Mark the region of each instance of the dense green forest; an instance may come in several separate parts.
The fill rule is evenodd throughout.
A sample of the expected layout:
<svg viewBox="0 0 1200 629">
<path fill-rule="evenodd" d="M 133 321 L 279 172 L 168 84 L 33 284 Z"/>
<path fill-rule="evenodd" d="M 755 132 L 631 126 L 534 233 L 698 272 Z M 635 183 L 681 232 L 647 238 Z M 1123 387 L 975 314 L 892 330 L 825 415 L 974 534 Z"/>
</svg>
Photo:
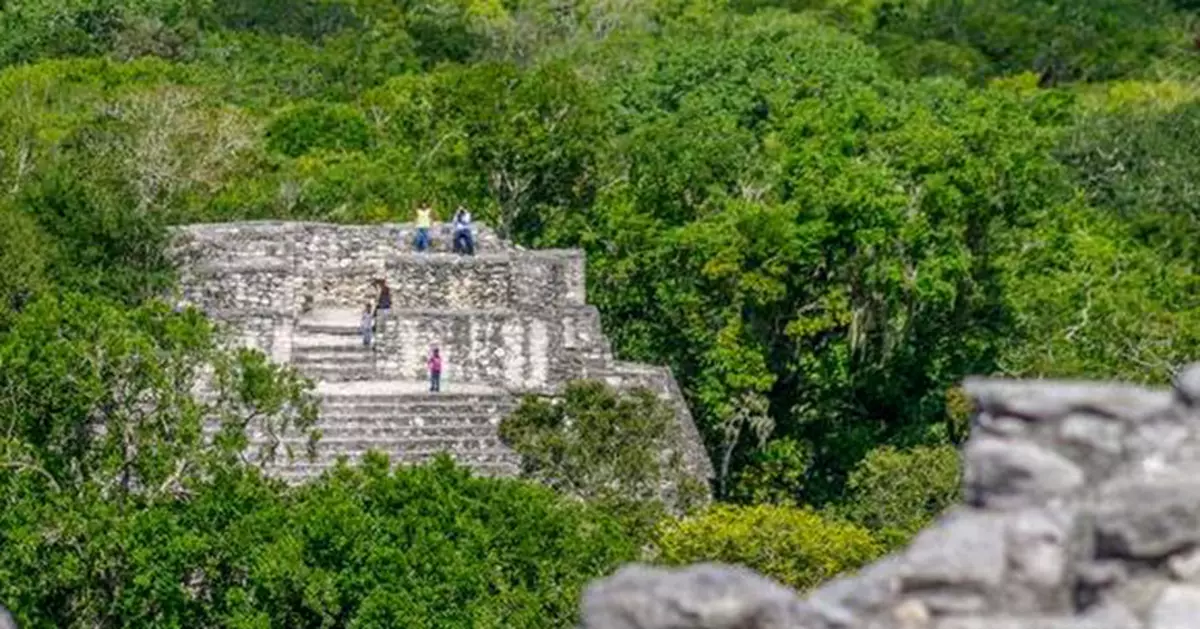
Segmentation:
<svg viewBox="0 0 1200 629">
<path fill-rule="evenodd" d="M 956 446 L 965 437 L 967 408 L 955 385 L 966 374 L 1091 377 L 1163 383 L 1200 349 L 1200 3 L 1190 0 L 429 0 L 0 0 L 0 599 L 29 627 L 567 627 L 581 586 L 625 561 L 738 561 L 802 589 L 900 545 L 957 496 Z M 520 245 L 585 249 L 590 294 L 621 357 L 672 366 L 718 467 L 717 504 L 681 516 L 646 496 L 564 495 L 550 482 L 475 479 L 448 462 L 388 475 L 381 461 L 288 491 L 238 463 L 249 423 L 305 428 L 315 418 L 307 383 L 252 352 L 221 350 L 211 323 L 157 302 L 174 280 L 164 249 L 169 224 L 265 218 L 361 222 L 407 220 L 422 199 L 443 213 L 460 202 Z M 543 475 L 587 474 L 591 437 L 528 432 L 549 411 L 530 402 L 508 426 L 533 461 L 547 442 L 578 458 Z M 582 387 L 571 400 L 599 422 L 629 422 L 650 433 L 661 413 L 650 399 Z M 195 400 L 182 384 L 204 369 L 217 374 L 218 402 Z M 201 438 L 200 418 L 216 413 L 225 427 L 212 444 Z M 630 469 L 627 487 L 670 472 Z"/>
</svg>

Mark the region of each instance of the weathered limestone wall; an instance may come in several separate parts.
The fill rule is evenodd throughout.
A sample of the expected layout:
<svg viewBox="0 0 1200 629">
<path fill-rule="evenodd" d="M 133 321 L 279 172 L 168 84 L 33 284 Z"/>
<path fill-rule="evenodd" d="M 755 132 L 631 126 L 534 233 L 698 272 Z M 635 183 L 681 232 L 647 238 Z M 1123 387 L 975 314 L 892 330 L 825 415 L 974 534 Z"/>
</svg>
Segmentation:
<svg viewBox="0 0 1200 629">
<path fill-rule="evenodd" d="M 562 328 L 540 318 L 523 315 L 514 311 L 413 310 L 403 312 L 401 317 L 378 338 L 378 346 L 385 357 L 380 366 L 380 376 L 388 379 L 421 380 L 426 377 L 425 359 L 429 347 L 438 346 L 442 354 L 445 367 L 444 377 L 453 381 L 479 382 L 532 392 L 546 390 L 569 375 L 558 367 L 562 341 Z"/>
<path fill-rule="evenodd" d="M 211 225 L 192 225 L 180 228 L 174 254 L 180 262 L 185 299 L 202 304 L 224 318 L 249 310 L 268 311 L 283 316 L 295 316 L 310 308 L 360 308 L 372 298 L 371 280 L 386 277 L 392 292 L 394 308 L 512 309 L 539 312 L 551 307 L 585 304 L 582 252 L 566 250 L 516 251 L 482 229 L 476 255 L 468 257 L 436 252 L 411 256 L 410 226 L 333 226 L 321 224 L 248 222 Z"/>
<path fill-rule="evenodd" d="M 903 551 L 851 576 L 828 583 L 804 600 L 787 589 L 744 570 L 710 565 L 675 571 L 633 565 L 590 587 L 583 603 L 585 629 L 853 629 L 1195 629 L 1200 627 L 1200 366 L 1184 369 L 1173 389 L 1148 389 L 1117 384 L 971 379 L 964 385 L 976 408 L 972 435 L 964 450 L 966 504 L 949 512 Z"/>
</svg>

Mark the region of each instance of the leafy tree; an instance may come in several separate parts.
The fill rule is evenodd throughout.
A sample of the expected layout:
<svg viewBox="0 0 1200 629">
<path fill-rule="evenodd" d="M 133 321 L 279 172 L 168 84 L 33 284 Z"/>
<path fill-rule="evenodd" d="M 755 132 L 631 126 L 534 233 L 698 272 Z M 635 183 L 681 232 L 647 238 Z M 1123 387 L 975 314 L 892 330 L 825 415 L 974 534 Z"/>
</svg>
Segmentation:
<svg viewBox="0 0 1200 629">
<path fill-rule="evenodd" d="M 96 495 L 32 494 L 23 478 L 0 470 L 0 546 L 6 553 L 0 572 L 0 594 L 25 628 L 205 626 L 244 627 L 464 627 L 570 626 L 575 619 L 582 586 L 635 556 L 636 548 L 609 517 L 584 505 L 565 501 L 546 488 L 513 480 L 478 479 L 444 459 L 432 465 L 388 472 L 387 461 L 377 456 L 355 471 L 344 467 L 327 478 L 288 493 L 246 470 L 229 469 L 193 486 L 190 499 L 155 501 L 122 511 Z"/>
<path fill-rule="evenodd" d="M 366 104 L 387 122 L 382 128 L 383 141 L 409 149 L 388 155 L 389 161 L 406 165 L 425 192 L 416 192 L 409 202 L 434 195 L 445 204 L 465 202 L 477 210 L 480 219 L 491 223 L 502 233 L 522 242 L 535 242 L 543 231 L 590 203 L 599 184 L 594 174 L 599 155 L 606 145 L 607 122 L 603 96 L 563 65 L 551 64 L 524 72 L 513 64 L 485 63 L 466 68 L 448 67 L 425 76 L 400 78 L 366 95 Z"/>
<path fill-rule="evenodd" d="M 159 216 L 140 210 L 127 188 L 119 184 L 112 186 L 76 179 L 71 168 L 61 166 L 40 176 L 35 184 L 25 188 L 14 204 L 34 220 L 54 245 L 50 249 L 48 272 L 59 285 L 78 292 L 90 293 L 134 303 L 163 292 L 174 278 L 166 252 L 167 232 Z"/>
<path fill-rule="evenodd" d="M 0 330 L 4 330 L 12 317 L 25 307 L 26 303 L 45 286 L 47 279 L 45 275 L 44 238 L 31 218 L 6 206 L 0 206 L 0 268 L 5 270 L 0 275 Z"/>
<path fill-rule="evenodd" d="M 274 435 L 311 426 L 316 416 L 315 405 L 305 394 L 310 385 L 294 372 L 268 362 L 261 354 L 243 350 L 232 354 L 219 349 L 212 326 L 193 310 L 175 313 L 162 304 L 150 303 L 128 311 L 110 302 L 68 294 L 61 297 L 43 297 L 26 307 L 0 342 L 0 406 L 4 419 L 0 466 L 37 475 L 60 492 L 100 491 L 100 495 L 124 499 L 134 493 L 152 496 L 182 490 L 217 467 L 237 463 L 247 444 L 247 427 Z M 205 439 L 205 424 L 212 421 L 219 430 L 213 440 Z M 256 457 L 265 463 L 276 455 L 271 444 Z M 208 387 L 211 396 L 197 397 L 195 387 Z"/>
<path fill-rule="evenodd" d="M 585 499 L 628 514 L 635 529 L 651 523 L 662 508 L 686 511 L 702 500 L 706 491 L 685 467 L 677 420 L 673 409 L 649 390 L 641 389 L 626 393 L 617 391 L 600 381 L 576 381 L 568 384 L 560 399 L 527 398 L 500 424 L 500 437 L 522 455 L 522 476 L 544 483 L 565 494 Z"/>
<path fill-rule="evenodd" d="M 1200 203 L 1195 188 L 1200 172 L 1192 140 L 1200 130 L 1200 103 L 1188 103 L 1167 111 L 1143 110 L 1123 111 L 1093 116 L 1081 122 L 1065 140 L 1060 150 L 1065 161 L 1071 165 L 1092 204 L 1116 215 L 1133 230 L 1133 235 L 1168 257 L 1196 262 L 1200 260 L 1197 236 L 1200 232 Z"/>
<path fill-rule="evenodd" d="M 806 477 L 812 462 L 812 448 L 789 437 L 771 440 L 765 447 L 755 453 L 739 472 L 733 484 L 732 498 L 739 503 L 793 505 L 803 504 L 806 497 Z"/>
<path fill-rule="evenodd" d="M 298 157 L 317 149 L 362 151 L 368 148 L 371 141 L 371 131 L 364 117 L 354 108 L 343 105 L 327 105 L 313 103 L 280 112 L 266 130 L 267 147 L 271 150 L 280 152 L 290 157 Z"/>
<path fill-rule="evenodd" d="M 672 565 L 713 561 L 743 565 L 800 590 L 807 590 L 843 572 L 856 569 L 879 556 L 881 548 L 866 530 L 856 525 L 826 518 L 809 509 L 786 506 L 763 505 L 743 507 L 718 505 L 704 513 L 663 523 L 657 544 L 660 560 Z"/>
<path fill-rule="evenodd" d="M 994 76 L 1027 71 L 1038 73 L 1046 85 L 1075 80 L 1101 80 L 1137 74 L 1145 68 L 1149 60 L 1165 55 L 1177 37 L 1173 32 L 1173 14 L 1168 2 L 1123 0 L 976 0 L 968 2 L 957 0 L 936 0 L 926 3 L 892 3 L 880 28 L 885 34 L 901 33 L 916 41 L 931 40 L 978 51 L 978 61 L 969 76 Z M 897 52 L 913 52 L 900 47 Z"/>
<path fill-rule="evenodd" d="M 850 474 L 847 486 L 850 496 L 844 510 L 847 518 L 875 533 L 875 537 L 891 549 L 906 542 L 945 510 L 961 498 L 961 476 L 957 449 L 951 446 L 921 447 L 904 450 L 885 445 L 869 453 Z"/>
</svg>

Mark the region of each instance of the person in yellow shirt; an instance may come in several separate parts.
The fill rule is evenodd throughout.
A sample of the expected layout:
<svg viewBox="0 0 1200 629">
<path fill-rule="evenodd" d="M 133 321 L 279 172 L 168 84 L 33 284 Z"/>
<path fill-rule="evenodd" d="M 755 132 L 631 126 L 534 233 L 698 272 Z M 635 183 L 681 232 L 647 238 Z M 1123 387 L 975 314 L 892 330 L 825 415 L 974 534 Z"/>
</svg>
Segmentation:
<svg viewBox="0 0 1200 629">
<path fill-rule="evenodd" d="M 415 245 L 417 251 L 422 252 L 428 249 L 430 242 L 429 230 L 432 225 L 432 210 L 427 203 L 422 203 L 417 212 L 416 225 L 417 229 Z"/>
</svg>

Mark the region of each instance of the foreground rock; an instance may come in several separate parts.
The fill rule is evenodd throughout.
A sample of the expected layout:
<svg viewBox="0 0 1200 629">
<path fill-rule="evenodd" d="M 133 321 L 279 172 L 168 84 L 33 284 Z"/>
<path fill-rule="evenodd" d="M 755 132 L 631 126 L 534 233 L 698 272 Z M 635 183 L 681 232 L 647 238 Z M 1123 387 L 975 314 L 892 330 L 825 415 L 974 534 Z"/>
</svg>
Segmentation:
<svg viewBox="0 0 1200 629">
<path fill-rule="evenodd" d="M 589 587 L 582 604 L 584 629 L 1127 629 L 1200 629 L 1200 366 L 1184 369 L 1172 390 L 1149 390 L 1131 386 L 1047 381 L 968 380 L 964 386 L 976 405 L 972 437 L 964 450 L 966 503 L 917 537 L 906 550 L 846 578 L 825 585 L 805 599 L 764 578 L 742 569 L 705 565 L 676 570 L 631 566 Z"/>
<path fill-rule="evenodd" d="M 18 626 L 9 612 L 2 606 L 0 606 L 0 629 L 18 629 Z"/>
</svg>

